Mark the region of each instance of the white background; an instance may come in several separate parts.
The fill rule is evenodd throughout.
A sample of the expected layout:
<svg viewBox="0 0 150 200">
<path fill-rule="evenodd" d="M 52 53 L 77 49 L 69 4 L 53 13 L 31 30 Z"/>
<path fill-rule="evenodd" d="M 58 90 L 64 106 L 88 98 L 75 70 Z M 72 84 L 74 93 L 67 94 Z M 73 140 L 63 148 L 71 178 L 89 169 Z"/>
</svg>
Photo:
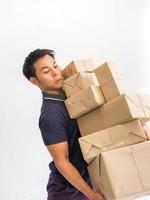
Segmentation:
<svg viewBox="0 0 150 200">
<path fill-rule="evenodd" d="M 108 60 L 118 63 L 124 72 L 131 90 L 135 92 L 150 93 L 150 58 L 149 54 L 150 50 L 150 30 L 149 26 L 150 12 L 150 1 L 146 0 L 78 0 L 74 1 L 66 0 L 24 0 L 0 1 L 0 90 L 1 94 L 0 103 L 0 193 L 0 199 L 5 200 L 46 200 L 46 186 L 48 179 L 49 172 L 48 165 L 51 159 L 49 154 L 44 145 L 37 125 L 39 116 L 42 99 L 40 90 L 25 79 L 22 73 L 22 67 L 25 56 L 31 51 L 37 48 L 47 48 L 54 49 L 56 53 L 56 58 L 59 64 L 63 68 L 72 60 L 88 57 L 92 57 L 96 66 Z"/>
</svg>

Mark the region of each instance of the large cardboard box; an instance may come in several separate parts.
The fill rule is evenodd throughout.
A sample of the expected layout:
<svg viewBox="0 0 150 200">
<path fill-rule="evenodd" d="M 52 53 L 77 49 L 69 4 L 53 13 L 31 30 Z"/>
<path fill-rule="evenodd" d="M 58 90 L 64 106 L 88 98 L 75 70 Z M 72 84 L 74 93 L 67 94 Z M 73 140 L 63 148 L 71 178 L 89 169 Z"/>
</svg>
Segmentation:
<svg viewBox="0 0 150 200">
<path fill-rule="evenodd" d="M 101 65 L 95 69 L 95 73 L 99 82 L 103 93 L 107 102 L 115 98 L 116 97 L 121 95 L 127 92 L 128 92 L 128 87 L 126 81 L 123 77 L 122 73 L 118 66 L 114 63 L 110 62 L 105 62 L 105 63 Z"/>
<path fill-rule="evenodd" d="M 84 58 L 86 59 L 82 59 L 73 61 L 66 66 L 62 71 L 62 73 L 64 77 L 64 79 L 65 79 L 73 75 L 78 72 L 86 72 L 93 71 L 95 68 L 95 66 L 91 58 Z"/>
<path fill-rule="evenodd" d="M 104 194 L 107 200 L 132 200 L 137 197 L 141 197 L 147 194 L 150 194 L 150 177 L 149 173 L 150 165 L 150 158 L 149 154 L 150 150 L 150 141 L 146 141 L 140 143 L 108 151 L 102 152 L 88 167 L 89 174 L 93 184 L 95 190 L 100 191 Z"/>
<path fill-rule="evenodd" d="M 88 164 L 98 156 L 101 152 L 106 151 L 117 148 L 145 141 L 147 140 L 144 130 L 140 121 L 141 120 L 133 120 L 133 121 L 122 124 L 117 125 L 94 133 L 83 137 L 78 138 L 82 153 L 85 160 Z"/>
<path fill-rule="evenodd" d="M 142 118 L 150 118 L 150 96 L 146 95 L 138 94 L 124 94 L 120 96 L 105 104 L 104 103 L 103 110 L 103 114 L 106 126 L 106 127 L 110 127 L 117 124 L 122 123 L 133 120 L 133 119 Z"/>
<path fill-rule="evenodd" d="M 95 75 L 95 73 L 91 72 L 92 73 L 83 72 L 79 72 L 70 77 L 65 80 L 64 80 L 63 84 L 63 88 L 66 94 L 67 98 L 68 98 L 76 94 L 84 89 L 88 88 L 89 86 L 93 84 L 97 86 L 99 86 L 99 84 Z"/>
<path fill-rule="evenodd" d="M 127 122 L 139 118 L 145 120 L 145 121 L 150 119 L 150 96 L 146 95 L 138 94 L 124 94 L 120 96 L 119 96 L 107 103 L 85 114 L 77 119 L 78 125 L 82 136 L 84 136 L 100 130 L 102 130 L 118 124 Z"/>
<path fill-rule="evenodd" d="M 99 86 L 91 85 L 91 86 L 74 95 L 69 98 L 65 100 L 65 104 L 67 108 L 68 112 L 70 116 L 70 118 L 77 118 L 88 112 L 101 105 L 104 104 L 105 101 L 103 95 Z"/>
</svg>

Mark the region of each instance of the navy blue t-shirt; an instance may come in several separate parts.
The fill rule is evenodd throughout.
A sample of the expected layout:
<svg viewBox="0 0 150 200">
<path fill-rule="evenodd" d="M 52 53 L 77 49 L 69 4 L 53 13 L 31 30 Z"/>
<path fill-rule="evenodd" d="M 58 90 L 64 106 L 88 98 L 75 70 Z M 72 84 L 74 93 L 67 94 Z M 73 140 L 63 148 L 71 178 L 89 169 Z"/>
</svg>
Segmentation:
<svg viewBox="0 0 150 200">
<path fill-rule="evenodd" d="M 76 119 L 70 119 L 68 112 L 65 105 L 64 100 L 66 99 L 66 95 L 64 94 L 50 94 L 43 92 L 42 91 L 43 100 L 41 108 L 41 112 L 39 120 L 39 126 L 44 144 L 47 145 L 58 143 L 65 141 L 68 141 L 69 159 L 70 161 L 79 172 L 80 174 L 87 183 L 91 186 L 91 183 L 87 169 L 87 164 L 83 158 L 78 140 L 79 137 L 81 137 L 79 129 L 77 123 Z M 54 161 L 53 161 L 49 163 L 49 167 L 51 171 L 51 176 L 52 176 L 70 185 L 70 183 L 60 174 L 55 165 Z"/>
</svg>

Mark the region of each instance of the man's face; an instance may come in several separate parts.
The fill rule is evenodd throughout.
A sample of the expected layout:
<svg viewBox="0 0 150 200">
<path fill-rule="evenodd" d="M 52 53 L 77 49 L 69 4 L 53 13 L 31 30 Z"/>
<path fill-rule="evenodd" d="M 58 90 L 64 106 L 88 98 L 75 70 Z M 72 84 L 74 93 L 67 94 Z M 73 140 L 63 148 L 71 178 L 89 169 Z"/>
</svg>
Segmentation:
<svg viewBox="0 0 150 200">
<path fill-rule="evenodd" d="M 50 56 L 49 55 L 45 55 L 37 60 L 33 65 L 34 69 L 35 67 L 37 78 L 37 85 L 44 91 L 56 91 L 62 87 L 63 82 L 63 78 L 61 69 L 57 64 L 55 60 Z"/>
</svg>

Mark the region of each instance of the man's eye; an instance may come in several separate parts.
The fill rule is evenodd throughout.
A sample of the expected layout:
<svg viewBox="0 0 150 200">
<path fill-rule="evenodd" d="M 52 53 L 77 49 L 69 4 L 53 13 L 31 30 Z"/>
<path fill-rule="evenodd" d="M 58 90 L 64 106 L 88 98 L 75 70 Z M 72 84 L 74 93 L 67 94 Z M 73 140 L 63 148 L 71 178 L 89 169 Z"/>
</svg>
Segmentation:
<svg viewBox="0 0 150 200">
<path fill-rule="evenodd" d="M 44 73 L 48 73 L 50 71 L 48 70 L 49 71 L 44 71 Z"/>
</svg>

